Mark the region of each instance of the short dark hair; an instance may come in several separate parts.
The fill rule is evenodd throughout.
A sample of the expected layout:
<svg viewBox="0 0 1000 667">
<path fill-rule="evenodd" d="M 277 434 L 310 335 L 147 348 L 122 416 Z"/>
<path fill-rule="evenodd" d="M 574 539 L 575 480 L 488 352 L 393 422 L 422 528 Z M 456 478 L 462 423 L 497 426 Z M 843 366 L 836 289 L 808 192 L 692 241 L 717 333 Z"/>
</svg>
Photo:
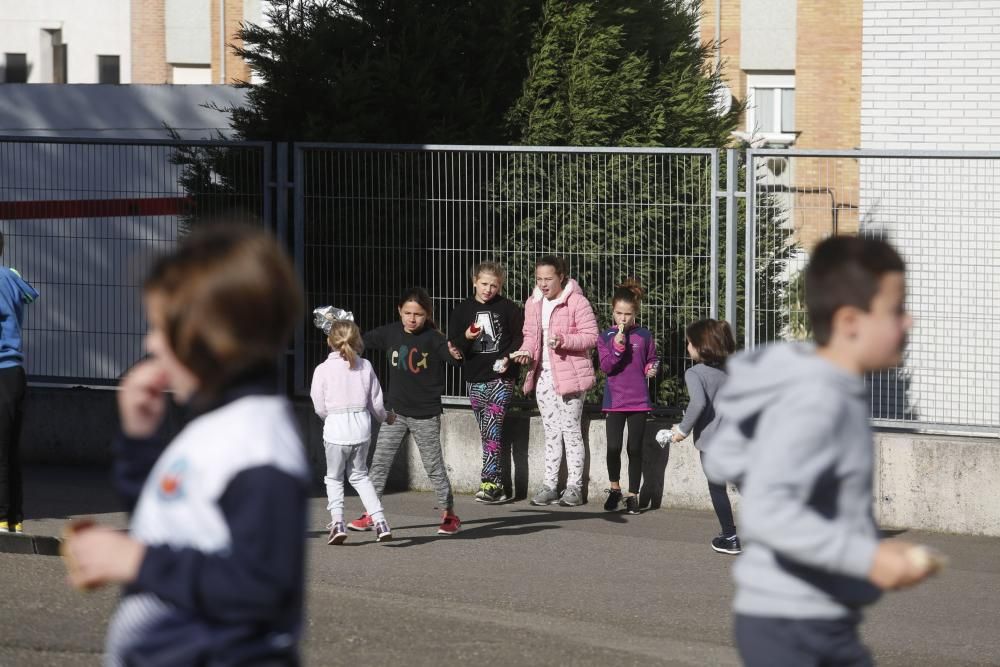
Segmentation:
<svg viewBox="0 0 1000 667">
<path fill-rule="evenodd" d="M 815 341 L 820 346 L 828 344 L 833 334 L 832 328 L 834 317 L 839 308 L 853 306 L 867 312 L 885 274 L 905 271 L 905 263 L 897 251 L 888 243 L 879 239 L 845 236 L 833 236 L 821 242 L 815 248 L 805 273 L 805 299 L 809 319 Z"/>
<path fill-rule="evenodd" d="M 697 351 L 701 361 L 710 366 L 720 366 L 724 365 L 728 357 L 735 352 L 736 348 L 735 338 L 731 327 L 727 321 L 707 318 L 694 322 L 688 326 L 685 333 L 687 339 Z"/>
<path fill-rule="evenodd" d="M 158 260 L 145 281 L 144 292 L 161 298 L 166 337 L 177 359 L 199 379 L 204 393 L 210 397 L 245 373 L 273 365 L 286 344 L 302 311 L 302 291 L 291 263 L 270 234 L 258 228 L 232 224 L 212 224 L 196 230 L 180 243 L 176 251 Z"/>
</svg>

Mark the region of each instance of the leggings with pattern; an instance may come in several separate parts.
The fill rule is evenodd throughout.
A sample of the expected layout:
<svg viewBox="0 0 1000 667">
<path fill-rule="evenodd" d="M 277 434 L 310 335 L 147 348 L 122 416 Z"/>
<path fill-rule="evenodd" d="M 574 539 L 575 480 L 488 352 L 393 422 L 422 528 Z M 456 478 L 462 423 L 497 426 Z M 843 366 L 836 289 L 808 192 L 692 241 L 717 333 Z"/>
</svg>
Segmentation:
<svg viewBox="0 0 1000 667">
<path fill-rule="evenodd" d="M 514 389 L 513 380 L 501 378 L 497 378 L 488 382 L 476 383 L 467 383 L 471 406 L 480 429 L 482 444 L 482 463 L 481 482 L 489 484 L 502 485 L 502 467 L 501 460 L 503 423 L 512 398 Z"/>
<path fill-rule="evenodd" d="M 545 473 L 544 486 L 553 490 L 557 489 L 559 469 L 565 444 L 567 472 L 567 488 L 572 488 L 578 492 L 582 491 L 583 471 L 585 460 L 585 447 L 582 435 L 582 425 L 583 399 L 580 393 L 559 395 L 556 391 L 550 369 L 542 369 L 536 387 L 537 400 L 543 424 L 545 444 Z"/>
</svg>

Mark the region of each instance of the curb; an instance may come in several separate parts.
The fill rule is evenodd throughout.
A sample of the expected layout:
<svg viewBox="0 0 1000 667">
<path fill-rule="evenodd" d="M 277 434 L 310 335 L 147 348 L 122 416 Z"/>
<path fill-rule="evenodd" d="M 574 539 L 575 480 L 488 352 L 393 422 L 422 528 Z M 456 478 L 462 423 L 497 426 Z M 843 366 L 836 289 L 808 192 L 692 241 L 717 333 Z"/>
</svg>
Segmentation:
<svg viewBox="0 0 1000 667">
<path fill-rule="evenodd" d="M 0 533 L 0 553 L 5 553 L 48 556 L 59 556 L 61 542 L 58 538 L 47 536 L 34 536 L 21 533 Z"/>
</svg>

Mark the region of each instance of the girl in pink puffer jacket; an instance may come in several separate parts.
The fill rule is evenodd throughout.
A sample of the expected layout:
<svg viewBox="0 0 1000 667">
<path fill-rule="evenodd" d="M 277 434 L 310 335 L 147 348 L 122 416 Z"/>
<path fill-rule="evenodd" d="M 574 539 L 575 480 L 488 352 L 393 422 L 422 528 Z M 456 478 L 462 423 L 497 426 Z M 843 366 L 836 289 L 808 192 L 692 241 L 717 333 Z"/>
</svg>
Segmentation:
<svg viewBox="0 0 1000 667">
<path fill-rule="evenodd" d="M 531 500 L 533 505 L 548 505 L 558 503 L 565 506 L 575 506 L 583 503 L 582 482 L 585 453 L 581 424 L 584 393 L 595 384 L 595 375 L 591 355 L 597 341 L 598 327 L 591 305 L 574 280 L 568 279 L 565 261 L 559 257 L 548 255 L 539 259 L 536 265 L 536 289 L 525 305 L 524 340 L 520 351 L 510 356 L 519 362 L 530 366 L 524 385 L 525 394 L 535 390 L 545 433 L 545 477 L 543 487 Z M 567 486 L 561 497 L 557 492 L 558 474 L 565 442 L 567 465 Z"/>
</svg>

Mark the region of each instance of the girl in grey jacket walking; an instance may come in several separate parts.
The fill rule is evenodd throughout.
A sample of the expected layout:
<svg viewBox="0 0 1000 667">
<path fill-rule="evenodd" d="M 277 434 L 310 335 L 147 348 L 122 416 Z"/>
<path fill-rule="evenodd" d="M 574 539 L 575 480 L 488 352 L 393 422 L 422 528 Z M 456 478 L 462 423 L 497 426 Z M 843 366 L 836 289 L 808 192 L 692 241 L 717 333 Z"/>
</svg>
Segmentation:
<svg viewBox="0 0 1000 667">
<path fill-rule="evenodd" d="M 694 433 L 694 443 L 704 464 L 706 442 L 718 428 L 720 419 L 714 404 L 716 395 L 727 377 L 724 367 L 726 359 L 737 349 L 730 324 L 724 320 L 704 319 L 689 325 L 686 331 L 687 352 L 696 363 L 685 372 L 685 379 L 689 395 L 689 402 L 682 422 L 674 427 L 671 438 L 675 443 Z M 716 552 L 735 555 L 741 553 L 741 546 L 736 531 L 732 509 L 725 484 L 717 484 L 709 480 L 708 485 L 713 506 L 721 527 L 721 534 L 713 539 L 711 545 Z"/>
</svg>

